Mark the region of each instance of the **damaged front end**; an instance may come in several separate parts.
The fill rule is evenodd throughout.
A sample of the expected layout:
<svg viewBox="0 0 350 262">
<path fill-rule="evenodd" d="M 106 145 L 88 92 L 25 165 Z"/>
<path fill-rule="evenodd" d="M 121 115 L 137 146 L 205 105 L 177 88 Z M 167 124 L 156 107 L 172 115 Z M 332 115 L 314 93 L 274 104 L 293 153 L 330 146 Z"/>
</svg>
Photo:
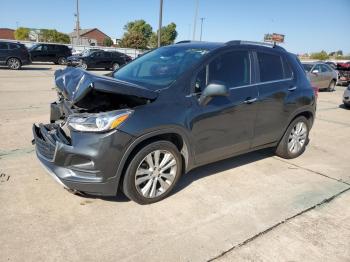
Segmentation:
<svg viewBox="0 0 350 262">
<path fill-rule="evenodd" d="M 124 150 L 133 139 L 132 136 L 117 129 L 133 114 L 136 107 L 146 105 L 156 99 L 157 93 L 132 84 L 118 81 L 111 78 L 97 76 L 76 68 L 68 68 L 64 70 L 55 71 L 55 80 L 58 93 L 58 100 L 51 104 L 50 124 L 33 125 L 33 134 L 38 158 L 48 171 L 61 183 L 67 188 L 73 191 L 79 191 L 104 195 L 116 195 L 118 182 L 116 175 L 119 163 L 122 158 Z"/>
</svg>

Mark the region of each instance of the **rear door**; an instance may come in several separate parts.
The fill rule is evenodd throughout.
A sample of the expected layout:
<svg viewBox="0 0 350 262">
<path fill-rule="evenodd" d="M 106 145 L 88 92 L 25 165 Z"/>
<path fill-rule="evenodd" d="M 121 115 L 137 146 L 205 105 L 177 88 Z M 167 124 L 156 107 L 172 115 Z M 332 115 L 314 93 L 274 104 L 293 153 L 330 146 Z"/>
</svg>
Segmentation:
<svg viewBox="0 0 350 262">
<path fill-rule="evenodd" d="M 0 63 L 2 64 L 6 63 L 6 60 L 9 52 L 8 45 L 7 43 L 1 42 L 0 43 Z"/>
<path fill-rule="evenodd" d="M 191 97 L 194 105 L 189 110 L 193 111 L 189 115 L 193 116 L 190 126 L 192 127 L 191 132 L 195 146 L 195 155 L 197 164 L 201 164 L 206 163 L 227 157 L 236 153 L 245 151 L 250 148 L 253 136 L 256 113 L 256 104 L 254 103 L 258 95 L 256 86 L 251 85 L 252 65 L 251 53 L 247 50 L 242 49 L 238 50 L 227 51 L 218 55 L 198 72 L 194 78 L 194 92 Z M 207 85 L 214 81 L 219 81 L 225 84 L 229 89 L 229 97 L 213 97 L 211 101 L 206 105 L 202 106 L 198 104 L 198 99 L 201 93 Z"/>
<path fill-rule="evenodd" d="M 330 83 L 333 78 L 333 74 L 331 68 L 327 65 L 322 64 L 320 65 L 321 69 L 324 79 L 324 83 L 323 84 L 325 88 L 328 88 Z"/>
<path fill-rule="evenodd" d="M 284 131 L 289 114 L 295 110 L 297 106 L 294 99 L 297 87 L 295 78 L 292 70 L 284 55 L 273 51 L 266 50 L 262 51 L 258 50 L 255 54 L 255 56 L 258 68 L 258 82 L 257 86 L 259 94 L 257 113 L 257 117 L 255 125 L 254 137 L 252 147 L 257 147 L 266 145 L 278 141 Z"/>
<path fill-rule="evenodd" d="M 50 45 L 52 44 L 48 45 L 47 46 L 46 61 L 51 62 L 57 62 L 57 57 L 58 59 L 57 55 L 59 52 L 59 46 L 55 45 Z"/>
</svg>

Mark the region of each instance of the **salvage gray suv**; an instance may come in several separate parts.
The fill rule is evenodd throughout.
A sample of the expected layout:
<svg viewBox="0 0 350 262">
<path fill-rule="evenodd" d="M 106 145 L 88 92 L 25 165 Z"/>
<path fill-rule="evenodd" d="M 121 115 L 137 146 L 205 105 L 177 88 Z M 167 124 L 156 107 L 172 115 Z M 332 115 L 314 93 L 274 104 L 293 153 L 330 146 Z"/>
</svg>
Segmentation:
<svg viewBox="0 0 350 262">
<path fill-rule="evenodd" d="M 294 158 L 303 153 L 308 142 L 308 136 L 315 117 L 316 96 L 297 57 L 278 46 L 269 46 L 251 42 L 231 41 L 227 43 L 185 42 L 156 49 L 136 59 L 113 73 L 112 77 L 97 76 L 77 68 L 68 68 L 56 71 L 55 80 L 59 100 L 51 104 L 51 124 L 33 125 L 34 141 L 38 158 L 59 183 L 70 190 L 101 195 L 116 195 L 118 188 L 129 198 L 141 204 L 153 203 L 168 196 L 181 175 L 196 167 L 233 156 L 268 147 L 274 148 L 277 155 L 286 158 Z"/>
</svg>

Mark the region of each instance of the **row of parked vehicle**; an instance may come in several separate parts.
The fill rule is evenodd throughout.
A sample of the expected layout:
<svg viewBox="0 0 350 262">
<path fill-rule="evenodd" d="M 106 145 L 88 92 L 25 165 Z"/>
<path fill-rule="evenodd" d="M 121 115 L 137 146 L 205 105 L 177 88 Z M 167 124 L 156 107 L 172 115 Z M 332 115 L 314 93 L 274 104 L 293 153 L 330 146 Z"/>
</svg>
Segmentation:
<svg viewBox="0 0 350 262">
<path fill-rule="evenodd" d="M 131 56 L 115 51 L 106 51 L 99 49 L 88 49 L 79 54 L 73 55 L 71 50 L 67 45 L 53 44 L 37 44 L 29 48 L 27 48 L 24 44 L 12 42 L 8 42 L 0 41 L 0 64 L 7 65 L 10 69 L 17 70 L 21 68 L 21 66 L 30 64 L 32 62 L 50 62 L 62 65 L 66 64 L 70 66 L 77 66 L 85 69 L 93 68 L 116 69 L 132 60 Z"/>
</svg>

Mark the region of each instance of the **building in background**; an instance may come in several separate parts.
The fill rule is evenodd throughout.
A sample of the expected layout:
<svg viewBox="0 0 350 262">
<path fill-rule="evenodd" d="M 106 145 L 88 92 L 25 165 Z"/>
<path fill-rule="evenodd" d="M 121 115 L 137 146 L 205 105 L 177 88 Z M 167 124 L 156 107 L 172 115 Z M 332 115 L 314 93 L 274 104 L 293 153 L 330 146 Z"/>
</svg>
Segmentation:
<svg viewBox="0 0 350 262">
<path fill-rule="evenodd" d="M 15 40 L 14 34 L 15 30 L 7 28 L 0 28 L 0 39 L 4 39 Z"/>
<path fill-rule="evenodd" d="M 105 38 L 109 38 L 110 37 L 97 28 L 94 28 L 90 29 L 81 29 L 79 30 L 80 40 L 78 44 L 77 41 L 77 33 L 75 29 L 74 32 L 70 33 L 69 36 L 73 45 L 88 45 L 95 46 L 97 45 L 102 46 Z"/>
</svg>

